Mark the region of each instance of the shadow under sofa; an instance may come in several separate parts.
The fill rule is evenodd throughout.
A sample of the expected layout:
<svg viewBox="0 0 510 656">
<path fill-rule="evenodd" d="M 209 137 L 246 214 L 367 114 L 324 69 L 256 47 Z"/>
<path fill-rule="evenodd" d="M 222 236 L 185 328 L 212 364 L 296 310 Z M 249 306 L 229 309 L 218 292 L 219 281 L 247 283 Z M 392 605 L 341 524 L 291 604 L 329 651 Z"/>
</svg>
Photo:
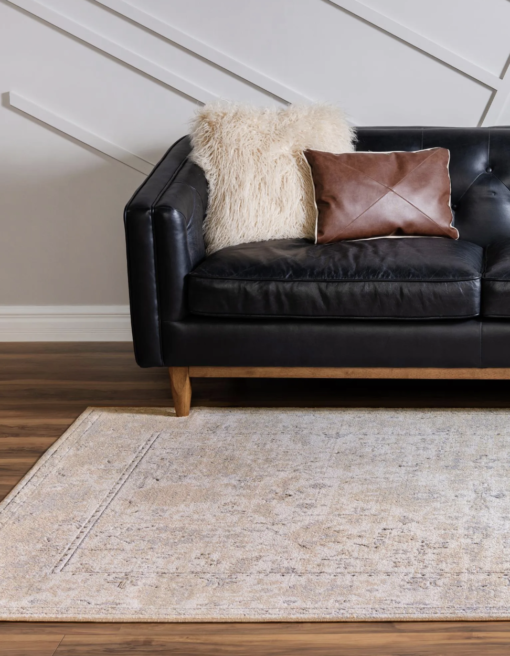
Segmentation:
<svg viewBox="0 0 510 656">
<path fill-rule="evenodd" d="M 275 240 L 228 247 L 206 257 L 202 227 L 207 210 L 208 190 L 204 172 L 188 158 L 192 147 L 188 136 L 173 145 L 126 206 L 125 217 L 130 302 L 135 358 L 140 367 L 168 366 L 177 416 L 187 416 L 191 400 L 190 377 L 448 378 L 510 379 L 510 128 L 458 128 L 386 127 L 358 129 L 358 151 L 410 151 L 436 147 L 449 148 L 454 222 L 460 233 L 459 241 L 442 238 L 388 238 L 317 245 L 303 239 Z"/>
</svg>

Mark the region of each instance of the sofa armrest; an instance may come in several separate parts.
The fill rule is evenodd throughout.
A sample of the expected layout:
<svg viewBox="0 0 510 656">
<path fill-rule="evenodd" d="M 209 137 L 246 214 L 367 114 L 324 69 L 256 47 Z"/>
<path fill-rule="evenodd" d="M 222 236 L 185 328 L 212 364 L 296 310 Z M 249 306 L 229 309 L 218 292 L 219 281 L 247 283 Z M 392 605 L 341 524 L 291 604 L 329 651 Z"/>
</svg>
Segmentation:
<svg viewBox="0 0 510 656">
<path fill-rule="evenodd" d="M 164 366 L 164 358 L 161 325 L 163 321 L 178 321 L 186 316 L 185 277 L 205 256 L 202 225 L 207 208 L 207 183 L 203 171 L 187 158 L 192 149 L 189 138 L 185 137 L 173 145 L 126 206 L 124 216 L 126 239 L 131 319 L 136 362 L 143 367 Z"/>
</svg>

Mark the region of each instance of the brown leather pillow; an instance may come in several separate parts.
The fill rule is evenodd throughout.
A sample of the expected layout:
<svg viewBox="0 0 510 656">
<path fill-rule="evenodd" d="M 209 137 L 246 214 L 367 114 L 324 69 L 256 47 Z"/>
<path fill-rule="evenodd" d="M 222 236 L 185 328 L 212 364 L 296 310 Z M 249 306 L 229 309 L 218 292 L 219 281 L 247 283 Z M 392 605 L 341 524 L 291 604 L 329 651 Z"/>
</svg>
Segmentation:
<svg viewBox="0 0 510 656">
<path fill-rule="evenodd" d="M 327 243 L 344 240 L 362 239 L 387 236 L 440 236 L 458 239 L 459 233 L 452 225 L 453 218 L 450 204 L 451 188 L 449 172 L 450 152 L 442 147 L 412 152 L 389 152 L 385 153 L 361 152 L 340 154 L 311 150 L 303 152 L 311 168 L 314 185 L 317 211 L 316 243 Z"/>
</svg>

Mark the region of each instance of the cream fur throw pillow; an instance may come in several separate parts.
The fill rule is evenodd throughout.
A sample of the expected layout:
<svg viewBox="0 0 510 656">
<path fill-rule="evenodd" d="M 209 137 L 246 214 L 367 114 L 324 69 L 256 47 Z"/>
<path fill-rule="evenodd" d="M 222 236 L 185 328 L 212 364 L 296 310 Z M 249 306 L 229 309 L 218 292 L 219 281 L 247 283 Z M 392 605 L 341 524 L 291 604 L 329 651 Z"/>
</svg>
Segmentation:
<svg viewBox="0 0 510 656">
<path fill-rule="evenodd" d="M 290 106 L 284 109 L 260 108 L 221 102 L 208 105 L 199 110 L 192 124 L 192 159 L 203 169 L 209 184 L 209 205 L 204 230 L 207 252 L 211 253 L 226 246 L 255 241 L 285 238 L 314 238 L 316 217 L 313 184 L 309 167 L 303 155 L 305 149 L 322 150 L 337 153 L 353 152 L 353 131 L 339 109 L 331 105 Z"/>
</svg>

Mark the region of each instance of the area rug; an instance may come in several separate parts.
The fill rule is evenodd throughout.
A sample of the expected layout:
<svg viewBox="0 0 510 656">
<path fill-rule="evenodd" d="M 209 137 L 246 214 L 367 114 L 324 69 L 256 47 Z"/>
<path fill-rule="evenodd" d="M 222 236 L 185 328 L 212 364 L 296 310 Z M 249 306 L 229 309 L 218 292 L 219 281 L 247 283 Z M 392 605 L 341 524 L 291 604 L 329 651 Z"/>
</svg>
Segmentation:
<svg viewBox="0 0 510 656">
<path fill-rule="evenodd" d="M 168 410 L 89 409 L 75 422 L 0 505 L 0 620 L 180 621 L 264 621 L 510 619 L 510 412 L 506 410 L 212 409 L 194 409 L 189 418 L 177 418 Z"/>
</svg>

